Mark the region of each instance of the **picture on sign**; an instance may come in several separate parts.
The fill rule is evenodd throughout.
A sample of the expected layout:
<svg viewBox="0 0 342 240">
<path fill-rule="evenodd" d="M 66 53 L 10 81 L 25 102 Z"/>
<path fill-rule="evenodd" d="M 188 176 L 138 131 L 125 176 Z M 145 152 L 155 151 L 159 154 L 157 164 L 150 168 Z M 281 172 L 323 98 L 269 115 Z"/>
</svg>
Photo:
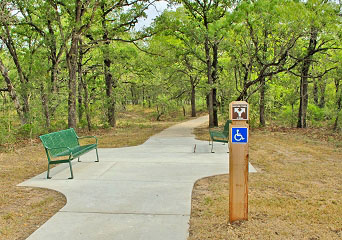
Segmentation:
<svg viewBox="0 0 342 240">
<path fill-rule="evenodd" d="M 247 104 L 236 104 L 232 105 L 232 120 L 248 120 L 248 108 Z"/>
<path fill-rule="evenodd" d="M 232 137 L 231 142 L 234 143 L 239 143 L 244 144 L 248 143 L 248 128 L 246 127 L 232 127 Z"/>
</svg>

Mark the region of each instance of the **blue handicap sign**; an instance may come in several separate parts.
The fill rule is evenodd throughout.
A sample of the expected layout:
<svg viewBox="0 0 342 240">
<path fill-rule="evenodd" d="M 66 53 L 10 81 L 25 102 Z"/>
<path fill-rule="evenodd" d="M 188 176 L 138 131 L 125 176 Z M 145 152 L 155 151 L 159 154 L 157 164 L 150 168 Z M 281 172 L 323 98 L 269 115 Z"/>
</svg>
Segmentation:
<svg viewBox="0 0 342 240">
<path fill-rule="evenodd" d="M 248 128 L 246 127 L 232 127 L 232 143 L 244 143 L 242 144 L 248 143 Z"/>
</svg>

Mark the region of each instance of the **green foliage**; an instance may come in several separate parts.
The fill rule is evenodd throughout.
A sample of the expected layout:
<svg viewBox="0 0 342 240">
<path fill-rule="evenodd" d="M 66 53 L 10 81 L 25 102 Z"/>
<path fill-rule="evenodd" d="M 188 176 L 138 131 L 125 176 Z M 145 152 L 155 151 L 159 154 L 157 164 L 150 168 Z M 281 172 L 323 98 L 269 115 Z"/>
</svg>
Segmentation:
<svg viewBox="0 0 342 240">
<path fill-rule="evenodd" d="M 33 124 L 23 124 L 25 125 L 21 125 L 17 131 L 18 136 L 26 138 L 32 138 L 32 137 L 34 133 L 37 129 L 35 129 Z"/>
<path fill-rule="evenodd" d="M 323 108 L 318 107 L 314 104 L 309 103 L 307 111 L 307 119 L 309 123 L 308 124 L 309 127 L 321 127 L 325 125 L 326 120 L 332 120 L 331 116 L 333 111 L 327 107 Z M 295 127 L 297 123 L 298 105 L 297 103 L 293 108 L 289 105 L 283 106 L 279 114 L 274 120 L 275 120 L 283 125 L 288 126 Z"/>
<path fill-rule="evenodd" d="M 163 115 L 165 115 L 175 111 L 178 109 L 177 105 L 175 101 L 171 101 L 167 96 L 159 96 L 157 100 L 156 98 L 155 105 L 156 111 L 154 115 L 155 119 L 158 121 L 160 121 Z"/>
<path fill-rule="evenodd" d="M 185 106 L 188 115 L 192 89 L 194 86 L 197 111 L 207 111 L 206 97 L 212 88 L 216 88 L 220 114 L 227 115 L 229 103 L 237 98 L 247 100 L 250 105 L 250 125 L 259 126 L 260 76 L 265 76 L 265 115 L 267 122 L 274 121 L 283 125 L 295 127 L 298 120 L 298 112 L 302 58 L 307 54 L 310 32 L 313 28 L 317 30 L 317 46 L 320 47 L 310 61 L 308 94 L 309 100 L 307 112 L 308 126 L 332 125 L 337 115 L 342 113 L 337 106 L 341 98 L 342 82 L 340 78 L 342 70 L 341 43 L 339 7 L 335 2 L 315 0 L 305 1 L 270 0 L 248 1 L 176 1 L 183 5 L 174 10 L 165 11 L 148 29 L 132 30 L 137 18 L 145 15 L 144 10 L 151 1 L 137 1 L 132 5 L 123 7 L 116 1 L 107 0 L 98 2 L 97 8 L 93 8 L 95 1 L 87 1 L 80 22 L 76 24 L 75 15 L 76 2 L 70 0 L 62 2 L 31 0 L 27 1 L 11 1 L 11 5 L 4 4 L 0 12 L 0 58 L 5 68 L 0 75 L 0 144 L 12 142 L 17 138 L 33 138 L 42 133 L 68 128 L 68 113 L 71 99 L 81 100 L 75 104 L 84 114 L 77 120 L 79 128 L 87 128 L 89 118 L 93 127 L 109 128 L 108 113 L 113 106 L 118 122 L 121 114 L 133 105 L 155 109 L 148 117 L 160 120 Z M 208 83 L 208 59 L 213 59 L 213 48 L 214 44 L 218 44 L 218 64 L 215 84 Z M 75 68 L 70 68 L 67 55 L 72 45 L 72 32 L 79 29 L 79 43 Z M 70 69 L 79 71 L 76 75 L 76 91 L 69 100 Z M 323 99 L 321 108 L 315 105 L 314 90 L 318 100 Z M 10 84 L 15 93 L 11 95 L 6 90 Z M 207 42 L 209 47 L 209 54 L 204 50 Z M 6 71 L 11 82 L 4 78 Z M 315 91 L 313 82 L 317 82 Z M 25 113 L 26 102 L 28 109 Z"/>
<path fill-rule="evenodd" d="M 283 106 L 281 110 L 281 111 L 276 119 L 277 120 L 283 125 L 290 126 L 290 127 L 294 127 L 296 123 L 297 115 L 296 117 L 296 112 L 298 109 L 297 107 L 289 106 Z"/>
<path fill-rule="evenodd" d="M 309 104 L 308 106 L 308 110 L 307 114 L 308 120 L 315 121 L 323 121 L 326 117 L 325 113 L 325 109 L 320 108 L 317 106 L 313 104 Z"/>
<path fill-rule="evenodd" d="M 57 130 L 66 129 L 67 127 L 67 121 L 64 119 L 60 119 L 56 121 L 54 121 L 52 122 L 51 127 L 52 130 Z"/>
</svg>

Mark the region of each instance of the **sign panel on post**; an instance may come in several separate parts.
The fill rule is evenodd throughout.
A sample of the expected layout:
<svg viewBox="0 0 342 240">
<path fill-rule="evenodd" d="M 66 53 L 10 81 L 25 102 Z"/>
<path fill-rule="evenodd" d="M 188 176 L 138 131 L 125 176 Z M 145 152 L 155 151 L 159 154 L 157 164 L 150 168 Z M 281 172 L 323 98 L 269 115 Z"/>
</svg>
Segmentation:
<svg viewBox="0 0 342 240">
<path fill-rule="evenodd" d="M 247 121 L 249 117 L 248 114 L 248 104 L 243 102 L 234 102 L 236 103 L 232 103 L 231 114 L 231 120 L 238 120 Z"/>
<path fill-rule="evenodd" d="M 231 142 L 233 143 L 237 143 L 244 144 L 248 143 L 248 128 L 246 127 L 232 127 L 232 132 L 231 136 L 232 136 Z"/>
</svg>

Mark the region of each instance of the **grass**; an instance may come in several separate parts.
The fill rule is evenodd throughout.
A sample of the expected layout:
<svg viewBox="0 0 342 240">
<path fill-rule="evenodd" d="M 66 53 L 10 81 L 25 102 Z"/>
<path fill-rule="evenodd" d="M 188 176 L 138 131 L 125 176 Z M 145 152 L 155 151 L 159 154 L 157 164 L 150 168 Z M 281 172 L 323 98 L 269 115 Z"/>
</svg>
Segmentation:
<svg viewBox="0 0 342 240">
<path fill-rule="evenodd" d="M 51 190 L 35 188 L 21 187 L 17 187 L 16 185 L 38 174 L 47 170 L 47 162 L 46 155 L 41 143 L 38 139 L 27 139 L 10 145 L 2 146 L 0 154 L 0 239 L 3 240 L 25 239 L 65 205 L 66 201 L 65 197 L 61 194 Z M 99 141 L 99 148 L 132 146 L 144 143 L 151 136 L 175 123 L 186 119 L 180 113 L 174 113 L 163 117 L 163 121 L 158 122 L 153 119 L 153 110 L 135 107 L 131 107 L 118 115 L 118 124 L 117 128 L 99 129 L 89 132 L 80 130 L 78 132 L 79 136 L 90 135 L 94 135 L 98 137 Z"/>
<path fill-rule="evenodd" d="M 303 130 L 274 128 L 263 130 L 251 130 L 249 154 L 252 165 L 257 168 L 258 173 L 249 174 L 249 221 L 229 223 L 228 219 L 229 211 L 228 207 L 229 184 L 228 174 L 201 179 L 195 185 L 193 192 L 189 240 L 210 239 L 342 239 L 342 150 L 335 144 L 340 142 L 340 136 L 335 136 L 331 138 L 327 138 L 325 133 L 309 129 Z M 207 129 L 203 126 L 195 130 L 195 134 L 201 139 L 208 140 Z"/>
</svg>

